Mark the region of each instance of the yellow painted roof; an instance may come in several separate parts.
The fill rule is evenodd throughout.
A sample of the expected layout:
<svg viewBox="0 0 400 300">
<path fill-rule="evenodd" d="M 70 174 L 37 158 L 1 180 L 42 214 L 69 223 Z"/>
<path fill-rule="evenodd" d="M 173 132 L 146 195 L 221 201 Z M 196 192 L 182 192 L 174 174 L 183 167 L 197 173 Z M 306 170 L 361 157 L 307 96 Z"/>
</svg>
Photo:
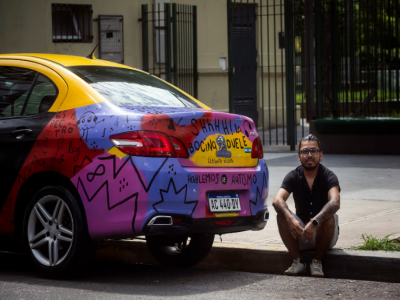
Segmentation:
<svg viewBox="0 0 400 300">
<path fill-rule="evenodd" d="M 128 68 L 132 69 L 132 68 L 124 65 L 103 60 L 99 59 L 89 59 L 85 57 L 68 55 L 54 54 L 30 53 L 17 53 L 15 54 L 0 54 L 0 58 L 14 58 L 19 57 L 23 58 L 24 57 L 29 59 L 31 57 L 40 58 L 47 61 L 51 61 L 62 65 L 66 67 L 81 65 L 89 65 L 110 66 L 124 68 Z"/>
<path fill-rule="evenodd" d="M 25 60 L 38 63 L 40 61 L 40 63 L 47 66 L 52 68 L 56 71 L 62 74 L 65 69 L 60 66 L 66 67 L 86 65 L 101 66 L 106 66 L 133 69 L 141 72 L 145 72 L 125 65 L 98 59 L 89 59 L 85 57 L 68 55 L 54 54 L 32 53 L 16 53 L 14 54 L 0 54 L 0 59 L 18 59 Z M 211 108 L 202 103 L 190 95 L 169 83 L 165 81 L 165 83 L 169 84 L 195 101 L 205 109 L 211 110 Z M 69 101 L 73 107 L 77 107 L 82 106 L 87 104 L 82 102 L 82 99 L 78 97 L 80 103 L 78 104 L 74 102 Z M 101 97 L 98 94 L 97 97 Z M 164 80 L 159 78 L 159 80 Z"/>
</svg>

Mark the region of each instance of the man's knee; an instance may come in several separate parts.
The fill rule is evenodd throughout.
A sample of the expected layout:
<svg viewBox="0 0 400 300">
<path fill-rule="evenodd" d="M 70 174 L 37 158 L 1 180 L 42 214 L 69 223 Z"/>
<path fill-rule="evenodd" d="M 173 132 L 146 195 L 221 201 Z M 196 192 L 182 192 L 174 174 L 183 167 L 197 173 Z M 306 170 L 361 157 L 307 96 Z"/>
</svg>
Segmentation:
<svg viewBox="0 0 400 300">
<path fill-rule="evenodd" d="M 277 214 L 277 224 L 279 229 L 282 230 L 287 229 L 288 225 L 287 227 L 287 221 L 285 217 L 281 214 Z"/>
<path fill-rule="evenodd" d="M 332 216 L 330 217 L 320 224 L 320 229 L 325 231 L 326 230 L 330 230 L 334 229 L 335 223 L 335 218 Z"/>
</svg>

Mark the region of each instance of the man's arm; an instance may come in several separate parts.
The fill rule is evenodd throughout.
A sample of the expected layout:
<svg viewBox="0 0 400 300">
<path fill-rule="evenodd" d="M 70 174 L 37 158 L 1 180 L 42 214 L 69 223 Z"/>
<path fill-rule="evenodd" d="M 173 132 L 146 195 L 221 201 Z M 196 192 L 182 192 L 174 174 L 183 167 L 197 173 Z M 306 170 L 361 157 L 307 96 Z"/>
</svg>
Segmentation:
<svg viewBox="0 0 400 300">
<path fill-rule="evenodd" d="M 315 219 L 320 223 L 321 223 L 327 219 L 335 214 L 340 208 L 340 199 L 339 188 L 340 187 L 336 186 L 332 188 L 331 188 L 328 193 L 328 202 L 322 209 L 315 217 L 314 219 Z"/>
<path fill-rule="evenodd" d="M 298 237 L 302 237 L 303 235 L 303 229 L 299 221 L 294 218 L 289 209 L 287 205 L 286 201 L 290 195 L 289 192 L 284 189 L 280 188 L 278 192 L 274 199 L 272 204 L 276 211 L 278 215 L 280 215 L 284 218 L 285 218 L 288 224 L 289 228 L 289 230 L 294 239 Z"/>
<path fill-rule="evenodd" d="M 290 194 L 284 189 L 280 188 L 274 199 L 272 204 L 278 215 L 279 214 L 280 214 L 286 218 L 292 216 L 289 209 L 287 204 L 286 201 L 288 198 Z"/>
<path fill-rule="evenodd" d="M 331 188 L 328 193 L 328 197 L 329 201 L 315 217 L 314 217 L 320 224 L 327 219 L 332 216 L 339 210 L 340 206 L 340 200 L 339 187 L 338 186 Z M 306 226 L 303 233 L 305 238 L 309 240 L 310 241 L 312 241 L 314 235 L 317 229 L 312 225 L 311 220 Z"/>
</svg>

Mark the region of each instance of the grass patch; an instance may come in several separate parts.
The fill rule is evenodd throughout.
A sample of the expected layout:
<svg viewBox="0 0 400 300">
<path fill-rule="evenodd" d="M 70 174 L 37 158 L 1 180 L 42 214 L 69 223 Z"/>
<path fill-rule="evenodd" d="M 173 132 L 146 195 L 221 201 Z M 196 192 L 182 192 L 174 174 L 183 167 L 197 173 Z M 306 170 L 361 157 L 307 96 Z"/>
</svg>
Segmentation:
<svg viewBox="0 0 400 300">
<path fill-rule="evenodd" d="M 400 251 L 400 244 L 397 240 L 389 241 L 390 234 L 381 239 L 376 238 L 371 235 L 363 234 L 362 233 L 362 238 L 365 242 L 363 244 L 355 247 L 352 248 L 354 249 L 359 250 L 363 250 L 384 251 Z"/>
<path fill-rule="evenodd" d="M 400 113 L 392 112 L 393 113 L 389 114 L 389 117 L 394 118 L 400 118 Z"/>
</svg>

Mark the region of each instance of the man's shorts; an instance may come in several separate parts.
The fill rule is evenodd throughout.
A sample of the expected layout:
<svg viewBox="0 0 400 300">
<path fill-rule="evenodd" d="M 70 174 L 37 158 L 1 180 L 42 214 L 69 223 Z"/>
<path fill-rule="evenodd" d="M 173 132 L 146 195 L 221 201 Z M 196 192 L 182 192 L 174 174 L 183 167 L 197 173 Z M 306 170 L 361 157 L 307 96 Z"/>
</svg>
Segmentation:
<svg viewBox="0 0 400 300">
<path fill-rule="evenodd" d="M 308 240 L 304 237 L 297 238 L 300 250 L 308 250 L 315 249 L 316 245 L 316 233 L 315 233 L 312 241 Z M 329 249 L 333 248 L 337 242 L 339 234 L 338 214 L 334 214 L 335 224 L 334 234 Z M 298 220 L 303 228 L 305 228 L 305 225 L 303 221 L 296 215 L 292 212 L 291 212 L 294 217 Z"/>
</svg>

